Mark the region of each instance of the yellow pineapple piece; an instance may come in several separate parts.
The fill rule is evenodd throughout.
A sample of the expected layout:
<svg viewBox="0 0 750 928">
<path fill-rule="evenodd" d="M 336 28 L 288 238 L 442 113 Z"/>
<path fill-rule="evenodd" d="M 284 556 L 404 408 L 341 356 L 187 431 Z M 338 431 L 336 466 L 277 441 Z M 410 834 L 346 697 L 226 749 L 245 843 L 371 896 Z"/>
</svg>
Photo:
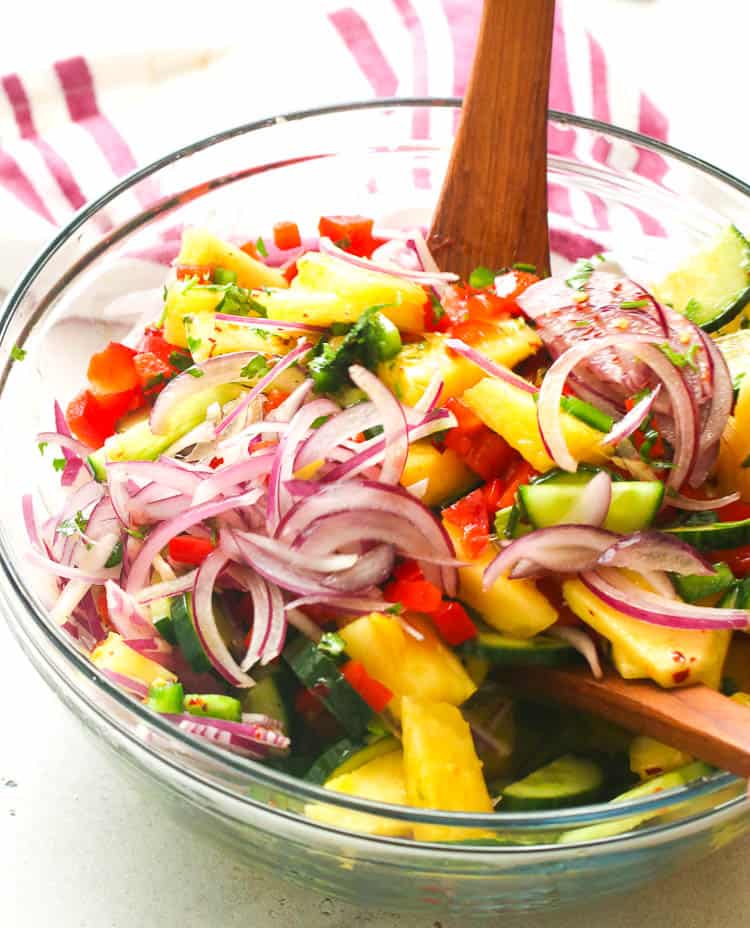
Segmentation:
<svg viewBox="0 0 750 928">
<path fill-rule="evenodd" d="M 283 274 L 276 268 L 272 268 L 245 253 L 238 247 L 221 239 L 204 229 L 188 228 L 183 231 L 181 250 L 176 260 L 176 264 L 214 267 L 219 267 L 236 272 L 238 286 L 249 289 L 265 287 L 287 288 L 289 284 Z"/>
<path fill-rule="evenodd" d="M 518 638 L 530 638 L 552 625 L 557 619 L 558 613 L 546 597 L 538 590 L 534 581 L 530 579 L 511 580 L 500 576 L 487 591 L 483 590 L 483 571 L 497 553 L 493 547 L 473 561 L 467 554 L 462 544 L 460 530 L 444 520 L 443 525 L 451 538 L 458 558 L 471 562 L 459 569 L 459 598 L 478 612 L 487 624 L 507 635 Z"/>
<path fill-rule="evenodd" d="M 728 419 L 720 444 L 720 448 L 717 464 L 717 474 L 721 491 L 725 493 L 739 491 L 744 502 L 750 502 L 750 468 L 742 466 L 750 454 L 750 377 L 746 377 L 742 380 L 733 416 Z"/>
<path fill-rule="evenodd" d="M 460 705 L 475 692 L 476 687 L 459 660 L 438 638 L 429 623 L 419 616 L 410 613 L 405 620 L 423 636 L 420 641 L 406 630 L 399 617 L 378 613 L 360 617 L 339 630 L 349 657 L 362 663 L 369 674 L 389 688 L 395 696 L 387 708 L 399 716 L 402 697 L 408 695 L 422 699 Z"/>
<path fill-rule="evenodd" d="M 475 475 L 450 448 L 441 453 L 430 441 L 418 441 L 411 444 L 401 480 L 402 485 L 407 487 L 426 479 L 428 482 L 426 491 L 420 499 L 424 505 L 431 507 L 462 494 L 475 484 L 477 479 Z"/>
<path fill-rule="evenodd" d="M 610 607 L 589 590 L 580 580 L 573 579 L 563 582 L 563 594 L 566 602 L 576 615 L 610 641 L 613 645 L 612 662 L 624 678 L 637 678 L 648 677 L 665 688 L 698 683 L 703 683 L 715 689 L 719 687 L 724 663 L 732 633 L 725 630 L 696 630 L 674 629 L 637 620 Z"/>
<path fill-rule="evenodd" d="M 544 448 L 537 421 L 537 406 L 533 396 L 501 380 L 489 377 L 482 380 L 464 394 L 462 399 L 482 420 L 487 426 L 499 434 L 514 448 L 539 472 L 545 472 L 553 467 L 554 463 Z M 602 433 L 569 414 L 560 412 L 563 431 L 570 452 L 576 460 L 594 464 L 604 464 L 614 449 L 601 447 Z"/>
<path fill-rule="evenodd" d="M 381 364 L 378 371 L 380 377 L 405 404 L 414 405 L 427 387 L 436 371 L 440 371 L 444 386 L 440 398 L 441 402 L 460 395 L 480 381 L 484 376 L 482 370 L 471 361 L 445 348 L 446 335 L 436 333 L 425 336 L 423 341 L 406 344 L 395 359 Z M 536 352 L 541 344 L 538 334 L 519 318 L 497 321 L 491 327 L 492 331 L 473 345 L 477 351 L 496 363 L 511 368 Z"/>
<path fill-rule="evenodd" d="M 427 703 L 405 696 L 402 705 L 402 729 L 406 790 L 409 803 L 417 807 L 454 811 L 488 813 L 494 810 L 482 773 L 482 766 L 477 756 L 469 726 L 455 706 L 445 703 Z M 456 841 L 483 837 L 483 833 L 476 829 L 466 829 L 443 826 L 418 824 L 414 826 L 414 837 L 418 840 L 433 841 Z"/>
<path fill-rule="evenodd" d="M 176 681 L 177 677 L 160 664 L 140 654 L 128 646 L 119 634 L 111 632 L 106 639 L 91 652 L 91 660 L 96 666 L 137 680 L 148 686 L 158 679 L 172 682 Z"/>
</svg>

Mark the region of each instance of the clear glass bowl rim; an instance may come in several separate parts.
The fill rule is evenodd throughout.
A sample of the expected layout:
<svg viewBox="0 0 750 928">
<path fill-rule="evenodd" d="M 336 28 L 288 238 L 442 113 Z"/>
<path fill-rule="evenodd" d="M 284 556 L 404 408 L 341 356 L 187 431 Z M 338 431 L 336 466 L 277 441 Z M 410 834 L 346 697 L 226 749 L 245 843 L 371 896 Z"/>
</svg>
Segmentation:
<svg viewBox="0 0 750 928">
<path fill-rule="evenodd" d="M 297 799 L 339 806 L 345 809 L 426 824 L 493 829 L 497 828 L 540 830 L 574 826 L 647 813 L 653 809 L 704 797 L 741 781 L 724 770 L 686 786 L 618 804 L 601 803 L 560 810 L 517 813 L 462 813 L 397 806 L 335 793 L 224 750 L 180 730 L 124 693 L 72 646 L 62 632 L 49 624 L 15 569 L 4 534 L 0 526 L 0 566 L 7 582 L 44 637 L 74 669 L 87 675 L 135 721 L 201 755 L 218 767 L 247 778 L 248 782 L 291 794 Z M 128 175 L 96 199 L 82 207 L 45 246 L 9 294 L 0 318 L 0 341 L 5 337 L 10 321 L 40 271 L 61 246 L 99 210 L 144 179 L 177 160 L 236 137 L 272 127 L 278 123 L 367 110 L 426 107 L 460 109 L 462 101 L 456 97 L 401 97 L 340 103 L 266 117 L 209 135 L 171 152 Z M 750 199 L 750 185 L 699 158 L 667 144 L 621 127 L 550 109 L 549 121 L 605 134 L 663 154 L 722 181 Z M 76 694 L 110 726 L 166 766 L 176 766 L 103 709 L 80 693 Z M 461 847 L 460 852 L 519 853 L 556 849 L 572 850 L 577 844 L 558 845 Z M 253 799 L 222 788 L 214 779 L 207 779 L 194 769 L 189 773 L 208 787 L 250 806 L 269 807 Z M 654 833 L 666 832 L 712 816 L 718 809 L 711 809 L 669 824 L 646 829 Z M 357 838 L 378 843 L 416 845 L 402 839 L 357 834 Z M 579 845 L 618 843 L 634 836 L 630 833 Z M 721 805 L 723 811 L 749 801 L 745 794 Z M 0 373 L 0 389 L 4 386 L 11 366 L 8 359 Z M 326 826 L 305 818 L 311 829 L 331 830 Z M 70 687 L 70 682 L 56 666 L 53 670 Z M 290 813 L 274 808 L 274 812 L 285 817 Z M 433 848 L 447 850 L 446 845 L 434 844 Z M 431 846 L 425 842 L 418 845 L 426 850 Z"/>
</svg>

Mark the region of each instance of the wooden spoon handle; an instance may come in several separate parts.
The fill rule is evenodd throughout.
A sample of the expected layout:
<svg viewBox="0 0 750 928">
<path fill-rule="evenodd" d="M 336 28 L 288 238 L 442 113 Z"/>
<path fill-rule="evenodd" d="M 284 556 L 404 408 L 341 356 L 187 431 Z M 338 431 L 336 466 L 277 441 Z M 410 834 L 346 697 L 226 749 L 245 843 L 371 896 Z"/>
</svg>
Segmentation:
<svg viewBox="0 0 750 928">
<path fill-rule="evenodd" d="M 545 669 L 519 668 L 509 672 L 513 685 L 525 692 L 542 695 L 603 717 L 635 732 L 649 735 L 684 751 L 701 760 L 744 777 L 750 776 L 750 710 L 702 684 L 679 689 L 665 690 L 649 683 L 628 681 L 611 672 L 599 681 L 595 680 L 588 669 Z"/>
<path fill-rule="evenodd" d="M 555 0 L 485 0 L 474 64 L 463 105 L 461 122 L 429 234 L 429 243 L 439 265 L 465 277 L 479 264 L 495 269 L 520 261 L 536 264 L 540 273 L 548 273 L 549 257 L 547 215 L 546 136 L 549 77 Z"/>
</svg>

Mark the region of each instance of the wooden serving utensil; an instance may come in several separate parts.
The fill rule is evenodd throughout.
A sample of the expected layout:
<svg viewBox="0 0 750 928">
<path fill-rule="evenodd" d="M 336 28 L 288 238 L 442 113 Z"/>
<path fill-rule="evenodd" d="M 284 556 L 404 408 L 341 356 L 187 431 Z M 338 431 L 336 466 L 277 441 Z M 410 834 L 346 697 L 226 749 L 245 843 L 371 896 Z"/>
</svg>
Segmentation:
<svg viewBox="0 0 750 928">
<path fill-rule="evenodd" d="M 637 733 L 646 734 L 682 750 L 701 760 L 744 777 L 750 777 L 750 710 L 705 685 L 695 685 L 679 689 L 665 690 L 652 683 L 629 681 L 610 671 L 600 680 L 595 679 L 588 668 L 527 668 L 510 669 L 508 678 L 518 690 L 534 695 L 542 695 L 603 717 Z"/>
<path fill-rule="evenodd" d="M 485 0 L 477 47 L 469 85 L 463 102 L 461 121 L 427 241 L 439 265 L 466 278 L 474 267 L 482 265 L 495 269 L 520 261 L 536 264 L 541 274 L 549 271 L 549 254 L 547 212 L 547 108 L 555 0 Z"/>
</svg>

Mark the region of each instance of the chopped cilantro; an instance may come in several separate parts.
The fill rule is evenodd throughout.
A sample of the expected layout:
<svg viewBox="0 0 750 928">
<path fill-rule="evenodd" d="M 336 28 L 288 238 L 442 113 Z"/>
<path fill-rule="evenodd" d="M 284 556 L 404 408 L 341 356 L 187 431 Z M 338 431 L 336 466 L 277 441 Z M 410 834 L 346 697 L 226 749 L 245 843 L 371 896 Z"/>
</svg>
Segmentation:
<svg viewBox="0 0 750 928">
<path fill-rule="evenodd" d="M 432 309 L 434 323 L 438 322 L 445 316 L 445 310 L 440 301 L 437 294 L 433 288 L 429 288 L 428 294 Z"/>
<path fill-rule="evenodd" d="M 41 455 L 43 456 L 45 452 L 46 447 L 48 446 L 48 442 L 44 441 L 40 442 L 39 442 L 37 446 Z"/>
<path fill-rule="evenodd" d="M 623 301 L 620 305 L 620 309 L 633 309 L 642 308 L 648 305 L 649 301 L 646 299 L 635 300 Z"/>
<path fill-rule="evenodd" d="M 145 538 L 147 533 L 146 528 L 136 529 L 130 528 L 125 526 L 124 529 L 128 535 L 137 539 L 141 540 Z"/>
<path fill-rule="evenodd" d="M 385 612 L 391 614 L 395 615 L 399 615 L 403 612 L 404 608 L 400 602 L 397 602 L 386 608 Z"/>
<path fill-rule="evenodd" d="M 575 320 L 573 324 L 576 327 L 587 327 L 591 325 L 591 321 L 586 319 L 581 320 Z"/>
<path fill-rule="evenodd" d="M 591 260 L 581 259 L 574 265 L 571 275 L 565 281 L 570 288 L 577 290 L 582 290 L 588 282 L 594 270 L 594 266 Z"/>
<path fill-rule="evenodd" d="M 122 563 L 123 555 L 123 547 L 122 543 L 119 539 L 113 547 L 111 552 L 105 564 L 105 568 L 109 568 L 117 566 Z"/>
<path fill-rule="evenodd" d="M 16 344 L 12 348 L 10 353 L 13 361 L 23 361 L 27 355 L 27 351 Z"/>
<path fill-rule="evenodd" d="M 258 355 L 249 361 L 247 365 L 240 371 L 240 376 L 247 379 L 251 379 L 265 375 L 270 369 L 268 362 L 262 355 Z"/>
<path fill-rule="evenodd" d="M 469 276 L 469 285 L 475 289 L 482 289 L 489 286 L 494 282 L 495 276 L 495 272 L 484 266 L 480 265 L 473 270 Z"/>
<path fill-rule="evenodd" d="M 64 457 L 54 458 L 52 464 L 55 471 L 60 472 L 64 470 L 66 465 L 66 460 Z"/>
<path fill-rule="evenodd" d="M 259 254 L 263 257 L 268 257 L 268 252 L 264 241 L 262 237 L 263 236 L 259 236 L 256 242 L 256 248 Z"/>
<path fill-rule="evenodd" d="M 313 429 L 318 429 L 327 422 L 331 418 L 330 414 L 326 415 L 322 415 L 318 417 L 311 423 L 310 428 Z"/>
<path fill-rule="evenodd" d="M 187 355 L 179 351 L 172 351 L 169 356 L 168 359 L 170 365 L 180 371 L 184 371 L 193 365 L 192 359 Z"/>
<path fill-rule="evenodd" d="M 164 383 L 166 383 L 167 379 L 164 373 L 158 373 L 152 377 L 144 384 L 144 388 L 146 391 L 154 389 Z"/>
<path fill-rule="evenodd" d="M 695 355 L 698 349 L 698 344 L 693 344 L 687 352 L 681 353 L 675 350 L 666 342 L 658 346 L 668 359 L 674 366 L 682 369 L 689 366 L 694 370 L 698 369 L 695 360 Z"/>
<path fill-rule="evenodd" d="M 537 270 L 537 268 L 535 264 L 519 262 L 512 264 L 512 268 L 519 271 L 535 274 Z"/>
<path fill-rule="evenodd" d="M 199 348 L 202 342 L 202 339 L 198 338 L 188 335 L 187 341 L 189 350 L 193 353 Z"/>
<path fill-rule="evenodd" d="M 204 372 L 198 367 L 192 366 L 185 371 L 192 377 L 199 378 L 204 376 Z"/>
<path fill-rule="evenodd" d="M 71 536 L 84 533 L 87 525 L 87 519 L 80 510 L 71 517 L 60 522 L 57 527 L 56 532 L 65 536 Z"/>
</svg>

